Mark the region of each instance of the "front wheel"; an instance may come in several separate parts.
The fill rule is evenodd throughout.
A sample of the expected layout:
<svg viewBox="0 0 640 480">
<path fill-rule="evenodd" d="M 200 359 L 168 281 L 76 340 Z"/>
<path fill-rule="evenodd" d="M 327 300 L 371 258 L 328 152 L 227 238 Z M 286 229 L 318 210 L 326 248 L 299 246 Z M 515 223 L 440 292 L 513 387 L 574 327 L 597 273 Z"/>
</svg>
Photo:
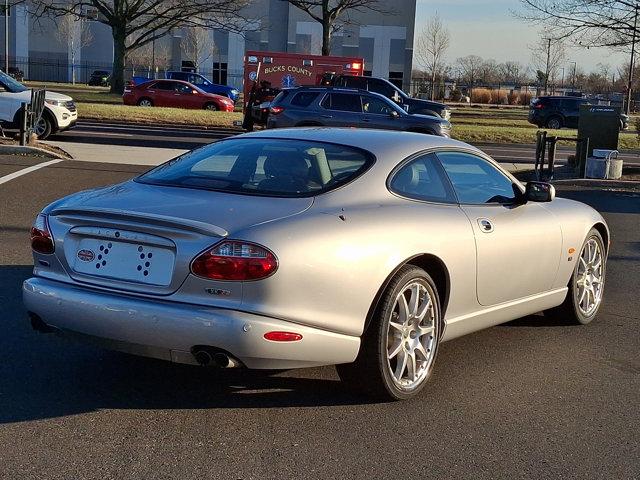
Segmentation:
<svg viewBox="0 0 640 480">
<path fill-rule="evenodd" d="M 414 266 L 408 265 L 401 268 L 385 291 L 369 328 L 363 337 L 360 351 L 355 363 L 338 365 L 337 370 L 340 378 L 374 397 L 386 400 L 402 400 L 411 398 L 423 389 L 432 372 L 440 334 L 441 318 L 440 302 L 435 284 L 429 275 L 423 270 Z"/>
<path fill-rule="evenodd" d="M 205 110 L 212 111 L 217 111 L 218 109 L 217 105 L 213 103 L 207 103 L 204 107 Z"/>
<path fill-rule="evenodd" d="M 602 236 L 594 227 L 589 233 L 582 247 L 569 283 L 567 296 L 564 302 L 558 307 L 544 312 L 546 316 L 552 317 L 564 322 L 569 323 L 586 325 L 594 319 L 598 312 L 602 302 L 604 290 L 606 269 L 606 252 Z"/>
<path fill-rule="evenodd" d="M 35 133 L 39 140 L 44 140 L 50 136 L 52 132 L 53 127 L 52 122 L 46 113 L 43 112 L 33 129 L 33 133 Z"/>
</svg>

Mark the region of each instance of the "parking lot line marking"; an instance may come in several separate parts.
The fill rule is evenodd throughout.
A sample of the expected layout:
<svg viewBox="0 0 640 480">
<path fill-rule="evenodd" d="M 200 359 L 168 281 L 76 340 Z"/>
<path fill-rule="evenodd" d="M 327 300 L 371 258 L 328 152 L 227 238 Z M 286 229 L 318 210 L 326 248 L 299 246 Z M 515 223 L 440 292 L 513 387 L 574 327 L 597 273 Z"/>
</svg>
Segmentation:
<svg viewBox="0 0 640 480">
<path fill-rule="evenodd" d="M 1 177 L 0 178 L 0 184 L 3 184 L 12 180 L 19 177 L 32 172 L 41 168 L 43 168 L 63 161 L 63 159 L 55 159 L 49 161 L 38 164 Z"/>
</svg>

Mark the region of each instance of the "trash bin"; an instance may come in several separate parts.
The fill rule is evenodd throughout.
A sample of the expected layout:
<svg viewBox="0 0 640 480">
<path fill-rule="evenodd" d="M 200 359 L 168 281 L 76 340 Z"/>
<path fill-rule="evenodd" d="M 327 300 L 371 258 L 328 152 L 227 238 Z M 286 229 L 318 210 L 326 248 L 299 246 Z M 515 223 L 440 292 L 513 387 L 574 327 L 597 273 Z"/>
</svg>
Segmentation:
<svg viewBox="0 0 640 480">
<path fill-rule="evenodd" d="M 606 179 L 620 179 L 622 175 L 623 161 L 622 159 L 618 159 L 618 151 L 616 150 L 594 149 L 593 156 L 587 157 L 585 175 L 587 178 Z"/>
</svg>

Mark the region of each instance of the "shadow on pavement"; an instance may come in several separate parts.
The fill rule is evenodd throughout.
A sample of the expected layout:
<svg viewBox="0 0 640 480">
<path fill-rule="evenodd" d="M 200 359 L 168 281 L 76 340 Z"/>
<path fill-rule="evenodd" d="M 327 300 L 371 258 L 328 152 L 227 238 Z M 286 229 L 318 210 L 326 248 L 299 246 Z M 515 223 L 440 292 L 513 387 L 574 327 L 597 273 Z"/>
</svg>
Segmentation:
<svg viewBox="0 0 640 480">
<path fill-rule="evenodd" d="M 621 191 L 617 190 L 580 187 L 566 187 L 561 185 L 557 185 L 559 197 L 567 198 L 579 201 L 587 204 L 599 211 L 605 213 L 615 213 L 640 214 L 640 193 L 631 191 Z"/>
</svg>

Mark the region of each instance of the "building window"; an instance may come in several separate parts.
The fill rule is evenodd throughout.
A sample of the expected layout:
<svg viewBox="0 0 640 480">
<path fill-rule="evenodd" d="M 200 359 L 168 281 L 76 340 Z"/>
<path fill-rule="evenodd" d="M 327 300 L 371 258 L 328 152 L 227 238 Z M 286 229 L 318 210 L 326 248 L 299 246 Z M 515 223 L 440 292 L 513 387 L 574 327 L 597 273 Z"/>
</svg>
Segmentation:
<svg viewBox="0 0 640 480">
<path fill-rule="evenodd" d="M 399 88 L 402 89 L 403 83 L 403 72 L 389 72 L 389 81 Z"/>
<path fill-rule="evenodd" d="M 227 73 L 228 65 L 225 61 L 225 63 L 213 62 L 213 70 L 212 81 L 215 83 L 225 85 L 227 84 Z"/>
<path fill-rule="evenodd" d="M 3 4 L 1 5 L 0 6 L 0 16 L 4 17 L 5 15 L 5 5 Z M 11 16 L 11 6 L 7 6 L 9 7 L 6 10 L 6 16 Z"/>
</svg>

